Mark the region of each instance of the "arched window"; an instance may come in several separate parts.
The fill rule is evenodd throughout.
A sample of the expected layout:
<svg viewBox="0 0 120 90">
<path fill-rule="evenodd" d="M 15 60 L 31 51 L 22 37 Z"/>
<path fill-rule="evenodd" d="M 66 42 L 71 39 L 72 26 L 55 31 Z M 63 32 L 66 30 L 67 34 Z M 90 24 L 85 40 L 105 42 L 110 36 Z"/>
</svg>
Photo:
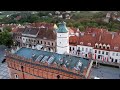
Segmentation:
<svg viewBox="0 0 120 90">
<path fill-rule="evenodd" d="M 37 43 L 39 44 L 39 39 Z"/>
<path fill-rule="evenodd" d="M 103 45 L 103 49 L 106 49 L 106 45 L 104 43 Z"/>
<path fill-rule="evenodd" d="M 15 79 L 19 79 L 19 76 L 16 74 L 14 74 Z"/>
<path fill-rule="evenodd" d="M 110 49 L 110 45 L 107 45 L 107 49 Z"/>
<path fill-rule="evenodd" d="M 99 48 L 102 48 L 102 44 L 99 44 Z"/>
<path fill-rule="evenodd" d="M 95 47 L 96 48 L 98 48 L 98 44 L 96 42 Z"/>
</svg>

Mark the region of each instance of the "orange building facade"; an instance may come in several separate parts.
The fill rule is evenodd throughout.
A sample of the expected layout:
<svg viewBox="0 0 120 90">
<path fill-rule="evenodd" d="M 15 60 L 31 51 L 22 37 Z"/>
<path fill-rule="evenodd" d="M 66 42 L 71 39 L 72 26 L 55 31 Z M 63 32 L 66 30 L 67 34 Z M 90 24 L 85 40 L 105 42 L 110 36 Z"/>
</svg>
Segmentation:
<svg viewBox="0 0 120 90">
<path fill-rule="evenodd" d="M 82 70 L 82 72 L 79 71 L 81 70 L 70 69 L 66 67 L 63 65 L 59 65 L 56 63 L 54 63 L 50 65 L 46 62 L 44 63 L 37 61 L 35 61 L 31 59 L 26 58 L 16 54 L 11 54 L 10 52 L 6 52 L 6 59 L 10 75 L 11 79 L 87 79 L 89 75 L 90 71 L 90 70 L 88 71 L 88 68 L 90 69 L 91 68 L 90 66 L 91 60 L 88 64 L 88 67 L 86 67 Z M 88 74 L 87 76 L 85 75 Z"/>
</svg>

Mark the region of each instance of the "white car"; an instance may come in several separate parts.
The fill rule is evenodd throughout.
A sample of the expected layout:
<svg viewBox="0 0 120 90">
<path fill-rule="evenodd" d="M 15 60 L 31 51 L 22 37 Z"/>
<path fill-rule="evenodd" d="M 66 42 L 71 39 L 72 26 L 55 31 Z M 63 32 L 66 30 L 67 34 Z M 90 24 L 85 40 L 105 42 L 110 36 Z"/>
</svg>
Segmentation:
<svg viewBox="0 0 120 90">
<path fill-rule="evenodd" d="M 95 77 L 93 78 L 95 79 L 99 79 L 101 78 Z"/>
</svg>

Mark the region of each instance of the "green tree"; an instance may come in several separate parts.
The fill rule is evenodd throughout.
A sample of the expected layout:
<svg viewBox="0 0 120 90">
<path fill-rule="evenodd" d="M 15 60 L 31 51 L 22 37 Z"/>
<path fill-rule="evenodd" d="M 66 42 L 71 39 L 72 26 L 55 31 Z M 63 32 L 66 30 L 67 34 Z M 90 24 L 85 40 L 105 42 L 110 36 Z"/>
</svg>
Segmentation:
<svg viewBox="0 0 120 90">
<path fill-rule="evenodd" d="M 13 29 L 9 26 L 7 26 L 2 29 L 5 31 L 11 32 L 12 30 Z"/>
<path fill-rule="evenodd" d="M 3 45 L 10 47 L 12 45 L 13 45 L 12 35 L 7 31 L 2 32 L 0 33 L 0 37 L 1 41 L 0 39 L 0 44 Z"/>
</svg>

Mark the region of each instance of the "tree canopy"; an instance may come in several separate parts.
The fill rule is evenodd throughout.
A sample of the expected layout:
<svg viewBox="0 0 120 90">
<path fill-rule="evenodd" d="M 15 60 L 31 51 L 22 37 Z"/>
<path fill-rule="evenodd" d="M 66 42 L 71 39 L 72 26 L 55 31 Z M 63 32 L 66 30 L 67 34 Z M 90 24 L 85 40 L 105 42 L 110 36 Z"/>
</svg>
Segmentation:
<svg viewBox="0 0 120 90">
<path fill-rule="evenodd" d="M 0 32 L 0 45 L 4 45 L 10 47 L 12 45 L 13 45 L 12 35 L 7 31 L 2 31 L 4 32 Z"/>
</svg>

